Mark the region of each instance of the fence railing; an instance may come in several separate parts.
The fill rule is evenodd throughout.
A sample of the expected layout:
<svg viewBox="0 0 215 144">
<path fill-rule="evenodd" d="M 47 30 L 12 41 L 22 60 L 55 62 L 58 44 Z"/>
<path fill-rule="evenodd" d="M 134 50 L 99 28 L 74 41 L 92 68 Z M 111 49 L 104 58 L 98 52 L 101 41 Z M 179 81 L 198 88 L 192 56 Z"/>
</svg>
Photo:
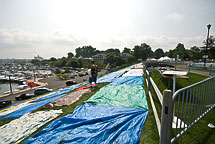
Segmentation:
<svg viewBox="0 0 215 144">
<path fill-rule="evenodd" d="M 214 94 L 215 86 L 215 77 L 212 77 L 184 88 L 181 89 L 176 92 L 173 96 L 172 105 L 172 109 L 174 109 L 175 116 L 173 118 L 173 123 L 175 123 L 174 132 L 176 136 L 172 138 L 171 143 L 175 142 L 179 137 L 185 133 L 192 127 L 203 117 L 214 107 L 215 107 L 215 92 Z"/>
<path fill-rule="evenodd" d="M 163 98 L 163 97 L 161 93 L 155 83 L 151 77 L 151 72 L 150 72 L 147 70 L 145 70 L 145 76 L 147 88 L 147 94 L 149 95 L 151 104 L 152 106 L 153 111 L 157 127 L 159 135 L 160 137 L 161 128 L 161 124 L 157 111 L 156 106 L 155 106 L 153 98 L 151 92 L 151 88 L 153 88 L 155 92 L 158 97 L 160 103 L 162 106 Z"/>
<path fill-rule="evenodd" d="M 157 126 L 160 138 L 160 144 L 168 144 L 173 143 L 185 133 L 192 127 L 212 109 L 215 107 L 215 77 L 211 77 L 202 81 L 176 91 L 173 95 L 171 90 L 165 90 L 162 95 L 156 85 L 157 84 L 151 84 L 154 82 L 149 71 L 146 70 L 145 73 L 147 87 L 147 91 L 149 95 Z M 151 88 L 153 88 L 159 100 L 162 99 L 161 105 L 162 107 L 162 113 L 161 122 L 160 122 L 154 102 L 152 96 L 151 92 Z M 173 136 L 175 137 L 170 137 Z"/>
</svg>

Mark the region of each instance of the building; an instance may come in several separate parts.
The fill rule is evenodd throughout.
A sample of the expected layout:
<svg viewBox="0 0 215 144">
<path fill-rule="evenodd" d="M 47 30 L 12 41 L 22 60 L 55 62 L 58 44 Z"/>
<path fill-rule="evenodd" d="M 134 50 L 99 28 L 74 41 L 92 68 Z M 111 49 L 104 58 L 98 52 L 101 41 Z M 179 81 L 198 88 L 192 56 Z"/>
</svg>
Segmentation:
<svg viewBox="0 0 215 144">
<path fill-rule="evenodd" d="M 122 53 L 121 56 L 123 59 L 126 59 L 130 56 L 132 55 L 128 53 Z"/>
<path fill-rule="evenodd" d="M 92 57 L 94 61 L 97 61 L 104 62 L 105 58 L 105 55 L 103 54 L 99 54 L 92 56 Z"/>
<path fill-rule="evenodd" d="M 39 56 L 35 56 L 34 59 L 37 60 L 41 61 L 45 58 L 43 58 L 38 55 Z"/>
</svg>

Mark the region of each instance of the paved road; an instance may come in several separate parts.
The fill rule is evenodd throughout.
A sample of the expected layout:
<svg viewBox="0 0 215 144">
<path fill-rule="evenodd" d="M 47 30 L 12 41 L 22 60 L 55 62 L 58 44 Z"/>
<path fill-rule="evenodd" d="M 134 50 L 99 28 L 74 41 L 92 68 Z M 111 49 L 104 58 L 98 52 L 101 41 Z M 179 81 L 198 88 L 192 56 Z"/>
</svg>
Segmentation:
<svg viewBox="0 0 215 144">
<path fill-rule="evenodd" d="M 203 75 L 209 76 L 209 72 L 204 71 L 200 71 L 191 69 L 190 70 L 191 73 L 195 73 Z M 188 65 L 177 65 L 176 68 L 178 70 L 188 71 L 187 66 Z"/>
<path fill-rule="evenodd" d="M 66 81 L 70 81 L 72 80 L 77 82 L 78 83 L 84 82 L 84 78 L 87 82 L 89 78 L 89 76 L 87 75 L 82 77 L 76 76 L 75 75 L 75 79 L 65 80 L 60 80 L 58 79 L 54 76 L 40 80 L 38 81 L 40 82 L 49 84 L 46 87 L 54 90 L 57 89 L 64 87 L 66 87 Z M 15 96 L 25 93 L 28 93 L 33 94 L 34 92 L 34 90 L 28 90 L 30 91 L 26 91 L 18 94 L 13 94 L 8 96 L 2 97 L 0 97 L 0 100 L 11 100 L 12 102 L 12 104 L 17 104 L 15 103 L 26 101 L 26 100 L 17 101 L 15 100 Z M 103 70 L 102 71 L 98 73 L 98 76 L 104 75 L 106 72 L 107 71 Z"/>
</svg>

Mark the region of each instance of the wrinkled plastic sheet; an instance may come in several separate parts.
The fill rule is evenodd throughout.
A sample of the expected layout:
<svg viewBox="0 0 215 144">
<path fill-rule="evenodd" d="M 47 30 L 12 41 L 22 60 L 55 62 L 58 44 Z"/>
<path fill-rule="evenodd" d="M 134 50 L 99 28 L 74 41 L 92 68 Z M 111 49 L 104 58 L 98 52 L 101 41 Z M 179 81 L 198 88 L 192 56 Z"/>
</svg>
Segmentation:
<svg viewBox="0 0 215 144">
<path fill-rule="evenodd" d="M 0 118 L 11 113 L 16 111 L 27 106 L 31 105 L 33 103 L 27 102 L 23 102 L 25 103 L 21 103 L 17 105 L 15 105 L 6 109 L 2 110 L 0 114 Z"/>
<path fill-rule="evenodd" d="M 138 143 L 142 127 L 145 121 L 148 114 L 147 110 L 133 108 L 119 107 L 113 107 L 101 105 L 95 105 L 86 104 L 76 107 L 73 113 L 61 118 L 56 120 L 46 127 L 41 131 L 27 140 L 24 144 L 29 144 L 36 143 L 34 144 L 43 143 L 86 143 L 90 144 L 95 143 Z"/>
<path fill-rule="evenodd" d="M 38 98 L 32 101 L 38 101 L 46 99 L 60 95 L 67 92 L 71 91 L 80 87 L 88 83 L 82 83 L 84 84 L 80 84 L 69 87 L 59 89 L 57 92 L 49 94 L 50 95 L 45 95 L 42 97 Z"/>
<path fill-rule="evenodd" d="M 61 99 L 58 99 L 50 103 L 43 107 L 47 108 L 50 108 L 60 106 L 70 105 L 77 101 L 80 97 L 92 91 L 89 89 L 81 89 L 83 90 L 79 90 L 71 93 L 70 94 L 60 98 Z"/>
<path fill-rule="evenodd" d="M 46 100 L 34 103 L 31 105 L 18 110 L 0 119 L 4 119 L 17 118 L 29 112 L 33 112 L 32 111 L 37 109 L 38 108 L 51 102 L 62 97 L 66 95 L 67 94 L 63 94 L 49 99 L 46 99 Z"/>
<path fill-rule="evenodd" d="M 102 88 L 94 94 L 91 98 L 86 101 L 87 103 L 94 104 L 114 106 L 120 106 L 136 108 L 149 110 L 148 109 L 148 106 L 146 98 L 145 92 L 142 86 L 136 85 L 108 85 Z"/>
<path fill-rule="evenodd" d="M 128 76 L 126 77 L 122 77 L 118 78 L 111 83 L 109 84 L 112 85 L 139 85 L 143 86 L 143 76 Z"/>
<path fill-rule="evenodd" d="M 30 135 L 40 127 L 48 122 L 52 120 L 58 116 L 63 113 L 62 110 L 52 110 L 48 111 L 40 111 L 33 113 L 28 113 L 17 119 L 11 121 L 11 122 L 0 127 L 0 142 L 1 144 L 18 143 L 20 142 L 28 136 Z"/>
<path fill-rule="evenodd" d="M 132 69 L 130 70 L 126 73 L 122 75 L 122 77 L 127 76 L 143 76 L 143 70 L 141 69 Z"/>
<path fill-rule="evenodd" d="M 125 70 L 121 70 L 121 71 L 114 72 L 101 77 L 97 79 L 97 83 L 100 83 L 111 82 L 117 78 L 125 72 Z"/>
</svg>

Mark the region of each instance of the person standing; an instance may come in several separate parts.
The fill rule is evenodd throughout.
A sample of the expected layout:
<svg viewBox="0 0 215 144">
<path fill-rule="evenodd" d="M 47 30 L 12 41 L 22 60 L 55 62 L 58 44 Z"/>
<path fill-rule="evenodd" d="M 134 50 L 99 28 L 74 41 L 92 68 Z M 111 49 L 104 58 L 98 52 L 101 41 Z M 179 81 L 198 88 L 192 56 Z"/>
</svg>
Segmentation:
<svg viewBox="0 0 215 144">
<path fill-rule="evenodd" d="M 89 81 L 91 89 L 92 87 L 92 82 L 94 82 L 95 83 L 95 87 L 96 87 L 96 82 L 98 73 L 97 66 L 98 65 L 95 65 L 94 61 L 91 61 L 91 68 L 89 76 Z M 88 70 L 88 72 L 89 72 L 89 71 Z"/>
</svg>

